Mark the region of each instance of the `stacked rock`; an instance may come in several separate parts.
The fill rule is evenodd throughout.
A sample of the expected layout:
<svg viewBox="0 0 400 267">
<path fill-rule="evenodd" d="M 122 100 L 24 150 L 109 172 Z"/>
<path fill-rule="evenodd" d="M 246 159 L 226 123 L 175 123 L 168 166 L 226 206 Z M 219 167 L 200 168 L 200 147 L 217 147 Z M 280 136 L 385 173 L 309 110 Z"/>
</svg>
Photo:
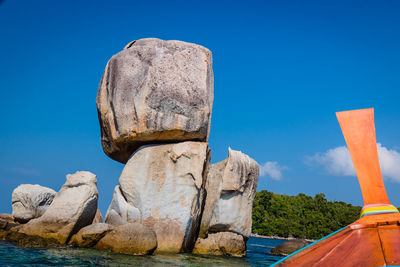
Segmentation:
<svg viewBox="0 0 400 267">
<path fill-rule="evenodd" d="M 22 185 L 15 189 L 12 196 L 13 215 L 0 214 L 0 239 L 14 242 L 18 245 L 33 247 L 42 247 L 68 245 L 97 248 L 125 254 L 141 255 L 155 252 L 190 252 L 201 254 L 244 256 L 252 222 L 252 205 L 258 181 L 259 167 L 255 161 L 243 153 L 229 149 L 227 160 L 209 166 L 211 154 L 208 143 L 210 130 L 213 99 L 213 77 L 211 51 L 199 45 L 178 41 L 167 41 L 151 38 L 132 42 L 109 60 L 101 80 L 96 101 L 101 129 L 101 141 L 104 152 L 113 159 L 126 164 L 120 177 L 103 224 L 101 212 L 97 208 L 97 177 L 89 172 L 79 172 L 67 176 L 66 182 L 59 192 L 37 185 Z"/>
<path fill-rule="evenodd" d="M 113 56 L 108 62 L 99 87 L 97 98 L 97 105 L 101 130 L 101 140 L 104 152 L 113 159 L 126 164 L 114 192 L 113 199 L 105 217 L 105 222 L 119 228 L 126 224 L 140 224 L 154 231 L 157 239 L 157 252 L 193 252 L 203 254 L 224 254 L 236 256 L 245 256 L 245 245 L 251 230 L 251 211 L 257 184 L 259 167 L 257 163 L 241 152 L 230 150 L 227 160 L 209 167 L 210 155 L 208 140 L 210 130 L 213 99 L 213 77 L 211 51 L 201 46 L 180 41 L 167 41 L 151 38 L 134 41 L 127 45 L 124 50 Z"/>
</svg>

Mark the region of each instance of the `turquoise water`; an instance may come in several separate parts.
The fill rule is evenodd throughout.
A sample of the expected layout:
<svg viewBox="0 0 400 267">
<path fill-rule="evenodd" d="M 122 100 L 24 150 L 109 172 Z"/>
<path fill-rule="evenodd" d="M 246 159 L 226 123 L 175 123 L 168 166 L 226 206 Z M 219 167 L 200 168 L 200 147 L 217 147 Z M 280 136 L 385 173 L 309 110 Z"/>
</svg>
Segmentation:
<svg viewBox="0 0 400 267">
<path fill-rule="evenodd" d="M 0 266 L 144 266 L 148 267 L 169 266 L 202 266 L 207 265 L 207 267 L 220 266 L 267 266 L 283 257 L 266 254 L 267 251 L 283 242 L 284 240 L 267 239 L 257 238 L 250 238 L 247 244 L 247 256 L 243 258 L 220 257 L 214 256 L 197 256 L 188 254 L 143 256 L 130 256 L 89 249 L 74 248 L 70 247 L 64 248 L 58 248 L 38 249 L 17 247 L 8 242 L 0 242 Z"/>
</svg>

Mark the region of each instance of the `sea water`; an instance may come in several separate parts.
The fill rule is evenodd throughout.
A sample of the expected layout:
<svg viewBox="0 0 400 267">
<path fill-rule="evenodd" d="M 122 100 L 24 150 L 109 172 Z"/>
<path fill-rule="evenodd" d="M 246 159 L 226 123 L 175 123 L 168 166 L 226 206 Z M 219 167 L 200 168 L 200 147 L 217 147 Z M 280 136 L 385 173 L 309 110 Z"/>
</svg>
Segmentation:
<svg viewBox="0 0 400 267">
<path fill-rule="evenodd" d="M 7 242 L 0 242 L 0 266 L 143 266 L 147 267 L 170 266 L 205 266 L 209 267 L 218 266 L 268 266 L 283 257 L 267 254 L 271 249 L 285 241 L 281 240 L 260 238 L 250 238 L 247 243 L 247 256 L 243 258 L 237 258 L 217 256 L 200 256 L 188 254 L 174 254 L 147 256 L 133 256 L 107 252 L 93 249 L 74 248 L 70 247 L 62 248 L 51 248 L 41 249 L 17 247 Z"/>
</svg>

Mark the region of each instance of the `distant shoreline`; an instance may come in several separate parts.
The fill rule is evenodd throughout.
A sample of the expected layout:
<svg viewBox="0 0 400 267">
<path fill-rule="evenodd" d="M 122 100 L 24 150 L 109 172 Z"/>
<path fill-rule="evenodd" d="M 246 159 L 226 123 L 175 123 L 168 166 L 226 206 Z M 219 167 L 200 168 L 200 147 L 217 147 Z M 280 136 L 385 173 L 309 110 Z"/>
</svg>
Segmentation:
<svg viewBox="0 0 400 267">
<path fill-rule="evenodd" d="M 291 237 L 287 237 L 271 236 L 265 236 L 254 233 L 251 233 L 250 236 L 251 237 L 263 238 L 270 239 L 274 239 L 289 240 L 298 239 L 302 239 L 308 242 L 314 242 L 318 240 L 311 239 L 297 238 Z"/>
</svg>

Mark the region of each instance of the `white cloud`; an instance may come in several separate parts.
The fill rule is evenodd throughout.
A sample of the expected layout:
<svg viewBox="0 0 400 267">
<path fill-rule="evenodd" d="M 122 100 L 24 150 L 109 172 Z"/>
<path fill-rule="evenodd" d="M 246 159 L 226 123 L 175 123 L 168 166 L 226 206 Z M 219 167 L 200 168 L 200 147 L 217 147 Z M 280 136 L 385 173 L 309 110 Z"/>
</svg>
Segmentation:
<svg viewBox="0 0 400 267">
<path fill-rule="evenodd" d="M 324 167 L 327 172 L 333 175 L 340 176 L 356 176 L 354 168 L 348 149 L 344 146 L 340 146 L 326 151 L 322 153 L 318 153 L 311 157 L 306 157 L 306 163 L 310 165 L 320 165 Z M 383 146 L 379 143 L 377 143 L 378 154 L 379 158 L 382 175 L 385 179 L 390 179 L 397 182 L 400 182 L 400 153 L 393 149 L 389 149 Z"/>
<path fill-rule="evenodd" d="M 274 161 L 269 161 L 260 166 L 260 176 L 268 176 L 275 180 L 281 180 L 283 176 L 282 173 L 283 170 L 287 170 L 288 168 L 285 166 L 280 166 L 278 162 Z"/>
</svg>

